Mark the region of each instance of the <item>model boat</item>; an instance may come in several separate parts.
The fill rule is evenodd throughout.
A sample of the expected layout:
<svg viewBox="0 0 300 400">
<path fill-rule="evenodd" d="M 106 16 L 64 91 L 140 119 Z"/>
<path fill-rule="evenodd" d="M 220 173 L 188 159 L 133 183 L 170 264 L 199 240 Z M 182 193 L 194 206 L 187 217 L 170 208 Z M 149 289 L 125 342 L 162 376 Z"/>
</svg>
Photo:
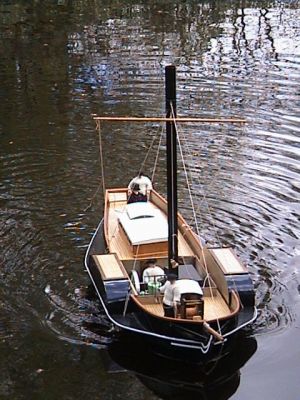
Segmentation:
<svg viewBox="0 0 300 400">
<path fill-rule="evenodd" d="M 167 161 L 167 201 L 155 190 L 150 191 L 148 201 L 128 204 L 128 188 L 110 188 L 105 191 L 105 200 L 104 215 L 90 243 L 85 258 L 85 266 L 107 316 L 118 332 L 133 339 L 136 337 L 159 348 L 162 352 L 200 357 L 221 346 L 237 332 L 253 322 L 256 317 L 255 298 L 253 283 L 246 266 L 242 264 L 231 247 L 208 247 L 177 210 L 177 124 L 193 121 L 206 122 L 241 122 L 241 120 L 209 120 L 198 118 L 178 118 L 176 114 L 176 84 L 175 67 L 169 65 L 166 69 L 166 116 L 161 118 L 107 117 L 94 117 L 96 121 L 166 121 Z M 160 289 L 163 280 L 167 278 L 169 272 L 176 273 L 178 282 L 190 280 L 194 283 L 190 287 L 200 287 L 202 295 L 198 296 L 198 290 L 181 297 L 173 317 L 165 316 Z M 163 275 L 144 282 L 143 269 L 145 261 L 156 258 L 156 263 L 165 271 Z"/>
</svg>

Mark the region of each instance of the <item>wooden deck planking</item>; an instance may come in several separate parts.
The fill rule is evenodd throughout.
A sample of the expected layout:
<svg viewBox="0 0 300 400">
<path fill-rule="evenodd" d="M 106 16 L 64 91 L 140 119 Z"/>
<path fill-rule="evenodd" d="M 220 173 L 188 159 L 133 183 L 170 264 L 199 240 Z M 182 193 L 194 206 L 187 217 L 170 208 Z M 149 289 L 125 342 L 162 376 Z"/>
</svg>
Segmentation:
<svg viewBox="0 0 300 400">
<path fill-rule="evenodd" d="M 228 306 L 222 296 L 218 291 L 215 297 L 204 297 L 204 318 L 206 321 L 213 320 L 217 318 L 222 318 L 230 315 L 232 313 L 231 312 Z"/>
<path fill-rule="evenodd" d="M 153 314 L 163 317 L 164 315 L 164 310 L 162 304 L 161 304 L 155 303 L 157 304 L 144 304 L 143 307 L 148 311 Z"/>
<path fill-rule="evenodd" d="M 204 297 L 204 319 L 207 321 L 213 320 L 217 318 L 222 318 L 227 316 L 231 314 L 230 310 L 222 297 L 218 291 L 217 295 L 212 298 L 210 297 Z M 159 304 L 143 304 L 143 307 L 149 312 L 154 314 L 158 316 L 163 316 L 164 314 L 163 308 L 162 304 Z"/>
<path fill-rule="evenodd" d="M 120 259 L 123 260 L 133 259 L 134 257 L 132 250 L 128 246 L 126 242 L 120 233 L 119 228 L 118 217 L 118 213 L 124 212 L 126 206 L 126 202 L 118 200 L 110 203 L 108 218 L 109 222 L 108 226 L 109 248 L 110 252 L 117 253 Z M 185 257 L 189 256 L 193 256 L 192 250 L 180 232 L 179 233 L 178 250 L 180 256 Z M 152 253 L 143 258 L 159 257 L 163 257 L 167 255 L 166 253 Z"/>
</svg>

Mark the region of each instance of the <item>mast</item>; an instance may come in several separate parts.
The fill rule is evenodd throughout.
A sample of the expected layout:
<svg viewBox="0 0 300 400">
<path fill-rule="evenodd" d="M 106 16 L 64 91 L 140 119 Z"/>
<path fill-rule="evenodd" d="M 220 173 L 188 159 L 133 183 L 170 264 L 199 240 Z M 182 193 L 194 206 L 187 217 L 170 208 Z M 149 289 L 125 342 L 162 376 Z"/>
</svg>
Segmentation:
<svg viewBox="0 0 300 400">
<path fill-rule="evenodd" d="M 167 193 L 168 215 L 168 251 L 169 267 L 171 258 L 178 261 L 178 229 L 177 206 L 177 148 L 176 144 L 177 140 L 176 129 L 175 125 L 173 121 L 167 121 L 166 124 L 167 159 Z M 165 67 L 165 88 L 166 110 L 166 118 L 176 117 L 176 71 L 175 66 L 170 65 Z M 172 108 L 173 110 L 173 116 L 172 113 Z"/>
</svg>

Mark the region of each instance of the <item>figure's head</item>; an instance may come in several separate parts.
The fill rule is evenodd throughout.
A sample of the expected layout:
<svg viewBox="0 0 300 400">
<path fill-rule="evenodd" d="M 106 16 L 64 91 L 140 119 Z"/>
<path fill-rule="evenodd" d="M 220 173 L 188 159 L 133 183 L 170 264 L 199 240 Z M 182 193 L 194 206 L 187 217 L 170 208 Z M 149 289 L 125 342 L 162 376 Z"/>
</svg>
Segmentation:
<svg viewBox="0 0 300 400">
<path fill-rule="evenodd" d="M 177 279 L 177 275 L 172 273 L 168 274 L 167 280 L 170 281 L 171 284 L 175 283 L 175 282 Z"/>
<path fill-rule="evenodd" d="M 147 262 L 148 266 L 150 267 L 154 267 L 156 264 L 157 260 L 155 259 L 149 259 Z"/>
<path fill-rule="evenodd" d="M 139 184 L 135 183 L 132 188 L 133 192 L 138 193 L 140 191 L 140 187 Z"/>
</svg>

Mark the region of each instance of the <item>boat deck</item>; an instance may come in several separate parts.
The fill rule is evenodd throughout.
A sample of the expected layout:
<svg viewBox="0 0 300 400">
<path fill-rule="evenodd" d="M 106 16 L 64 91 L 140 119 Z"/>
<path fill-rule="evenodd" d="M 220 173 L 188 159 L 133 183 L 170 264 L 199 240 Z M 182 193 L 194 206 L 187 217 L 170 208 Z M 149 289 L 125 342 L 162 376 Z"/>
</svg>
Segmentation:
<svg viewBox="0 0 300 400">
<path fill-rule="evenodd" d="M 122 234 L 119 224 L 118 217 L 118 213 L 124 212 L 126 205 L 126 201 L 122 201 L 115 197 L 116 201 L 112 200 L 109 202 L 108 215 L 108 245 L 110 253 L 117 253 L 120 260 L 129 260 L 135 258 L 132 249 L 128 245 L 125 238 Z M 178 251 L 180 256 L 184 257 L 193 256 L 193 252 L 181 233 L 179 231 Z M 154 243 L 150 254 L 144 258 L 165 256 L 165 253 L 155 251 L 155 243 Z"/>
<path fill-rule="evenodd" d="M 219 292 L 217 292 L 216 296 L 212 297 L 204 297 L 204 318 L 206 321 L 213 320 L 217 318 L 223 318 L 227 316 L 231 313 L 229 308 L 223 298 Z M 158 316 L 164 317 L 164 312 L 162 304 L 155 303 L 151 304 L 143 304 L 143 307 L 149 312 Z"/>
</svg>

